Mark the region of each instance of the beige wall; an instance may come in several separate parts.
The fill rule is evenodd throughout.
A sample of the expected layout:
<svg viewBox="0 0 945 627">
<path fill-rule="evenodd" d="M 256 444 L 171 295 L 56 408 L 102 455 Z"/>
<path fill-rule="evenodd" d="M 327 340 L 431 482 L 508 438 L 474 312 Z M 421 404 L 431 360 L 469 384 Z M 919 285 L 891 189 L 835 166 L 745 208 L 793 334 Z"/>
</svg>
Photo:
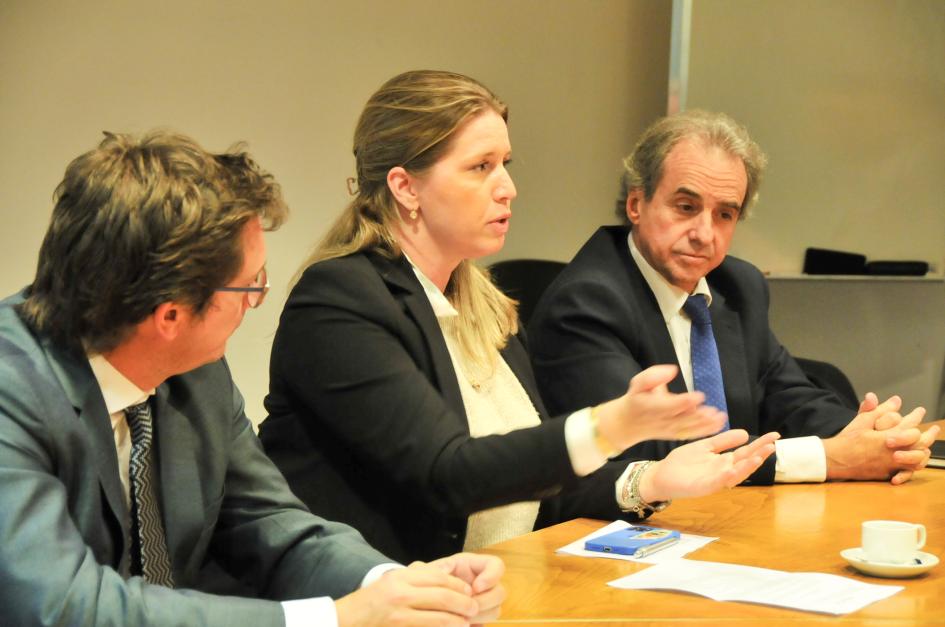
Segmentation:
<svg viewBox="0 0 945 627">
<path fill-rule="evenodd" d="M 727 111 L 746 125 L 771 158 L 755 217 L 741 227 L 732 251 L 771 272 L 801 272 L 804 248 L 814 246 L 859 252 L 873 259 L 920 259 L 932 263 L 940 276 L 945 269 L 945 196 L 940 192 L 945 172 L 945 3 L 940 0 L 696 0 L 693 4 L 688 106 Z"/>
<path fill-rule="evenodd" d="M 0 209 L 2 217 L 0 293 L 7 294 L 29 283 L 51 206 L 50 197 L 69 160 L 96 144 L 102 131 L 142 131 L 159 125 L 190 134 L 210 149 L 222 149 L 236 140 L 246 140 L 259 161 L 280 179 L 294 213 L 288 225 L 268 239 L 273 293 L 262 310 L 250 312 L 227 352 L 253 420 L 261 420 L 268 376 L 269 348 L 289 277 L 346 200 L 345 178 L 354 172 L 349 139 L 362 104 L 379 84 L 399 71 L 422 67 L 453 69 L 481 79 L 510 104 L 515 179 L 519 192 L 510 239 L 502 256 L 568 259 L 599 223 L 611 221 L 619 162 L 641 130 L 664 109 L 669 45 L 670 0 L 481 0 L 475 3 L 444 0 L 309 2 L 166 1 L 162 2 L 6 0 L 0 3 Z"/>
<path fill-rule="evenodd" d="M 771 159 L 755 215 L 739 227 L 731 251 L 772 273 L 800 273 L 805 247 L 812 246 L 859 252 L 871 259 L 918 259 L 930 262 L 940 277 L 945 271 L 945 196 L 941 191 L 945 173 L 945 3 L 940 0 L 696 0 L 693 4 L 688 106 L 726 111 L 747 125 Z M 888 281 L 827 282 L 811 281 L 772 281 L 771 327 L 794 354 L 835 362 L 847 372 L 859 392 L 900 393 L 909 406 L 923 404 L 933 417 L 945 417 L 945 285 L 944 281 L 907 283 Z"/>
</svg>

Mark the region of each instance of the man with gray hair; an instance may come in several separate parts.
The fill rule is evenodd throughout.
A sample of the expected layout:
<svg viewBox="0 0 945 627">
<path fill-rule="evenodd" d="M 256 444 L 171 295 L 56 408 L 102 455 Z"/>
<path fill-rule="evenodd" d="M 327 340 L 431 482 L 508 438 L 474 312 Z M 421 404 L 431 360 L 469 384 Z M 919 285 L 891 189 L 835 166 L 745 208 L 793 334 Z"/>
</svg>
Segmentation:
<svg viewBox="0 0 945 627">
<path fill-rule="evenodd" d="M 625 163 L 625 201 L 622 206 L 631 227 L 601 227 L 543 294 L 529 324 L 530 351 L 544 401 L 556 415 L 621 395 L 629 377 L 654 364 L 676 364 L 680 371 L 669 386 L 670 392 L 702 391 L 708 403 L 728 413 L 729 425 L 756 435 L 774 430 L 782 434 L 775 453 L 749 480 L 758 484 L 839 479 L 888 479 L 899 485 L 926 464 L 937 427 L 921 434 L 917 427 L 925 413 L 921 407 L 902 417 L 900 399 L 895 396 L 882 403 L 870 392 L 855 413 L 830 391 L 813 386 L 768 326 L 768 284 L 755 266 L 727 254 L 738 221 L 744 218 L 755 197 L 767 160 L 746 129 L 724 114 L 692 111 L 660 119 L 648 128 Z M 630 449 L 625 455 L 659 460 L 682 441 L 650 441 Z"/>
</svg>

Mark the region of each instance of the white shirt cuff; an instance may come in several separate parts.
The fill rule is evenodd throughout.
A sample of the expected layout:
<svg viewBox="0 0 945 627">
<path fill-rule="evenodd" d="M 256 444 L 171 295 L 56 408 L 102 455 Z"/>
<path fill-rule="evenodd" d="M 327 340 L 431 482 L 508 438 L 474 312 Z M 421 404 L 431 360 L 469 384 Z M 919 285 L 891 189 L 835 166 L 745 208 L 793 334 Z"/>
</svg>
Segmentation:
<svg viewBox="0 0 945 627">
<path fill-rule="evenodd" d="M 776 452 L 775 483 L 823 482 L 826 480 L 826 454 L 821 438 L 814 436 L 783 439 L 775 442 Z"/>
<path fill-rule="evenodd" d="M 329 597 L 312 598 L 286 601 L 281 602 L 284 612 L 286 627 L 302 627 L 314 625 L 329 627 L 335 627 L 339 624 L 334 601 Z"/>
<path fill-rule="evenodd" d="M 398 563 L 384 563 L 376 566 L 369 570 L 362 580 L 360 588 L 363 588 L 375 582 L 385 573 L 389 571 L 404 568 L 404 566 Z"/>
<path fill-rule="evenodd" d="M 337 627 L 338 619 L 334 601 L 329 597 L 312 598 L 286 601 L 281 603 L 284 612 L 286 627 L 302 627 L 314 625 L 321 627 Z M 395 563 L 385 563 L 376 566 L 369 570 L 362 580 L 360 587 L 364 587 L 376 582 L 386 571 L 403 568 L 403 565 Z"/>
<path fill-rule="evenodd" d="M 607 456 L 601 452 L 595 441 L 595 431 L 591 421 L 591 408 L 586 408 L 574 412 L 566 418 L 564 433 L 566 445 L 571 463 L 576 475 L 581 476 L 586 476 L 600 468 L 607 460 Z"/>
</svg>

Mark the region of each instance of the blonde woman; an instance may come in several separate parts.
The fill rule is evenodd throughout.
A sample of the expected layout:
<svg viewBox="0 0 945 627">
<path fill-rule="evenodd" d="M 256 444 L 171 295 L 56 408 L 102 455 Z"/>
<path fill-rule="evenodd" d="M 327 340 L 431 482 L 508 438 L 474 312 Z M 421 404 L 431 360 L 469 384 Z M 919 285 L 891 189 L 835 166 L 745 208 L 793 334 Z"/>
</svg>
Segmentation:
<svg viewBox="0 0 945 627">
<path fill-rule="evenodd" d="M 273 346 L 268 416 L 259 431 L 265 447 L 303 501 L 320 514 L 353 524 L 375 547 L 400 560 L 425 559 L 488 545 L 551 523 L 581 515 L 603 518 L 643 517 L 664 507 L 671 498 L 704 494 L 741 482 L 773 451 L 774 433 L 725 454 L 748 441 L 744 431 L 730 431 L 683 446 L 663 461 L 626 463 L 607 460 L 635 443 L 651 439 L 688 439 L 719 433 L 726 416 L 702 404 L 702 393 L 669 394 L 664 386 L 675 376 L 675 366 L 660 366 L 641 372 L 621 398 L 559 418 L 548 418 L 537 393 L 513 302 L 502 294 L 473 260 L 499 251 L 509 228 L 515 187 L 507 169 L 511 154 L 505 105 L 485 87 L 466 76 L 442 71 L 413 71 L 393 77 L 370 98 L 354 131 L 357 194 L 309 259 L 286 304 Z"/>
</svg>

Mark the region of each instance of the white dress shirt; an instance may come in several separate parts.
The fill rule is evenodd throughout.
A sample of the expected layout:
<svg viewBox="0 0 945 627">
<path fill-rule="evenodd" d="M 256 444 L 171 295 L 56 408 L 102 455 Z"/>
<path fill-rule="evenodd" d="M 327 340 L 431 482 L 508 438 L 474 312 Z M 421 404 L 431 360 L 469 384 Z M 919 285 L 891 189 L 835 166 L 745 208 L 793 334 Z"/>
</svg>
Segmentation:
<svg viewBox="0 0 945 627">
<path fill-rule="evenodd" d="M 564 431 L 566 446 L 572 466 L 576 475 L 585 477 L 600 468 L 608 459 L 607 455 L 601 451 L 596 442 L 595 429 L 591 421 L 590 408 L 584 408 L 571 414 L 566 418 Z M 404 253 L 423 289 L 437 318 L 442 316 L 457 315 L 456 310 L 438 287 Z M 615 482 L 615 500 L 620 503 L 620 496 L 627 472 Z"/>
<path fill-rule="evenodd" d="M 88 357 L 91 368 L 104 398 L 106 409 L 109 413 L 118 457 L 119 474 L 129 517 L 131 509 L 130 500 L 130 469 L 131 437 L 124 410 L 129 406 L 141 403 L 154 394 L 154 390 L 142 391 L 99 354 Z M 304 625 L 337 626 L 338 622 L 334 601 L 329 597 L 312 598 L 282 602 L 287 627 L 300 627 Z M 371 569 L 362 580 L 363 587 L 378 579 L 384 572 L 393 568 L 401 568 L 399 564 L 381 564 Z M 126 524 L 130 527 L 130 520 L 126 520 Z"/>
<path fill-rule="evenodd" d="M 628 245 L 632 256 L 648 285 L 655 296 L 675 350 L 682 374 L 688 390 L 693 390 L 693 381 L 690 342 L 691 321 L 681 308 L 690 294 L 670 283 L 650 265 L 635 245 L 631 232 L 628 236 Z M 821 439 L 815 436 L 780 439 L 776 443 L 775 481 L 780 483 L 795 482 L 823 482 L 826 478 L 826 455 Z M 709 305 L 712 297 L 706 280 L 703 276 L 699 281 L 692 294 L 704 294 Z"/>
</svg>

